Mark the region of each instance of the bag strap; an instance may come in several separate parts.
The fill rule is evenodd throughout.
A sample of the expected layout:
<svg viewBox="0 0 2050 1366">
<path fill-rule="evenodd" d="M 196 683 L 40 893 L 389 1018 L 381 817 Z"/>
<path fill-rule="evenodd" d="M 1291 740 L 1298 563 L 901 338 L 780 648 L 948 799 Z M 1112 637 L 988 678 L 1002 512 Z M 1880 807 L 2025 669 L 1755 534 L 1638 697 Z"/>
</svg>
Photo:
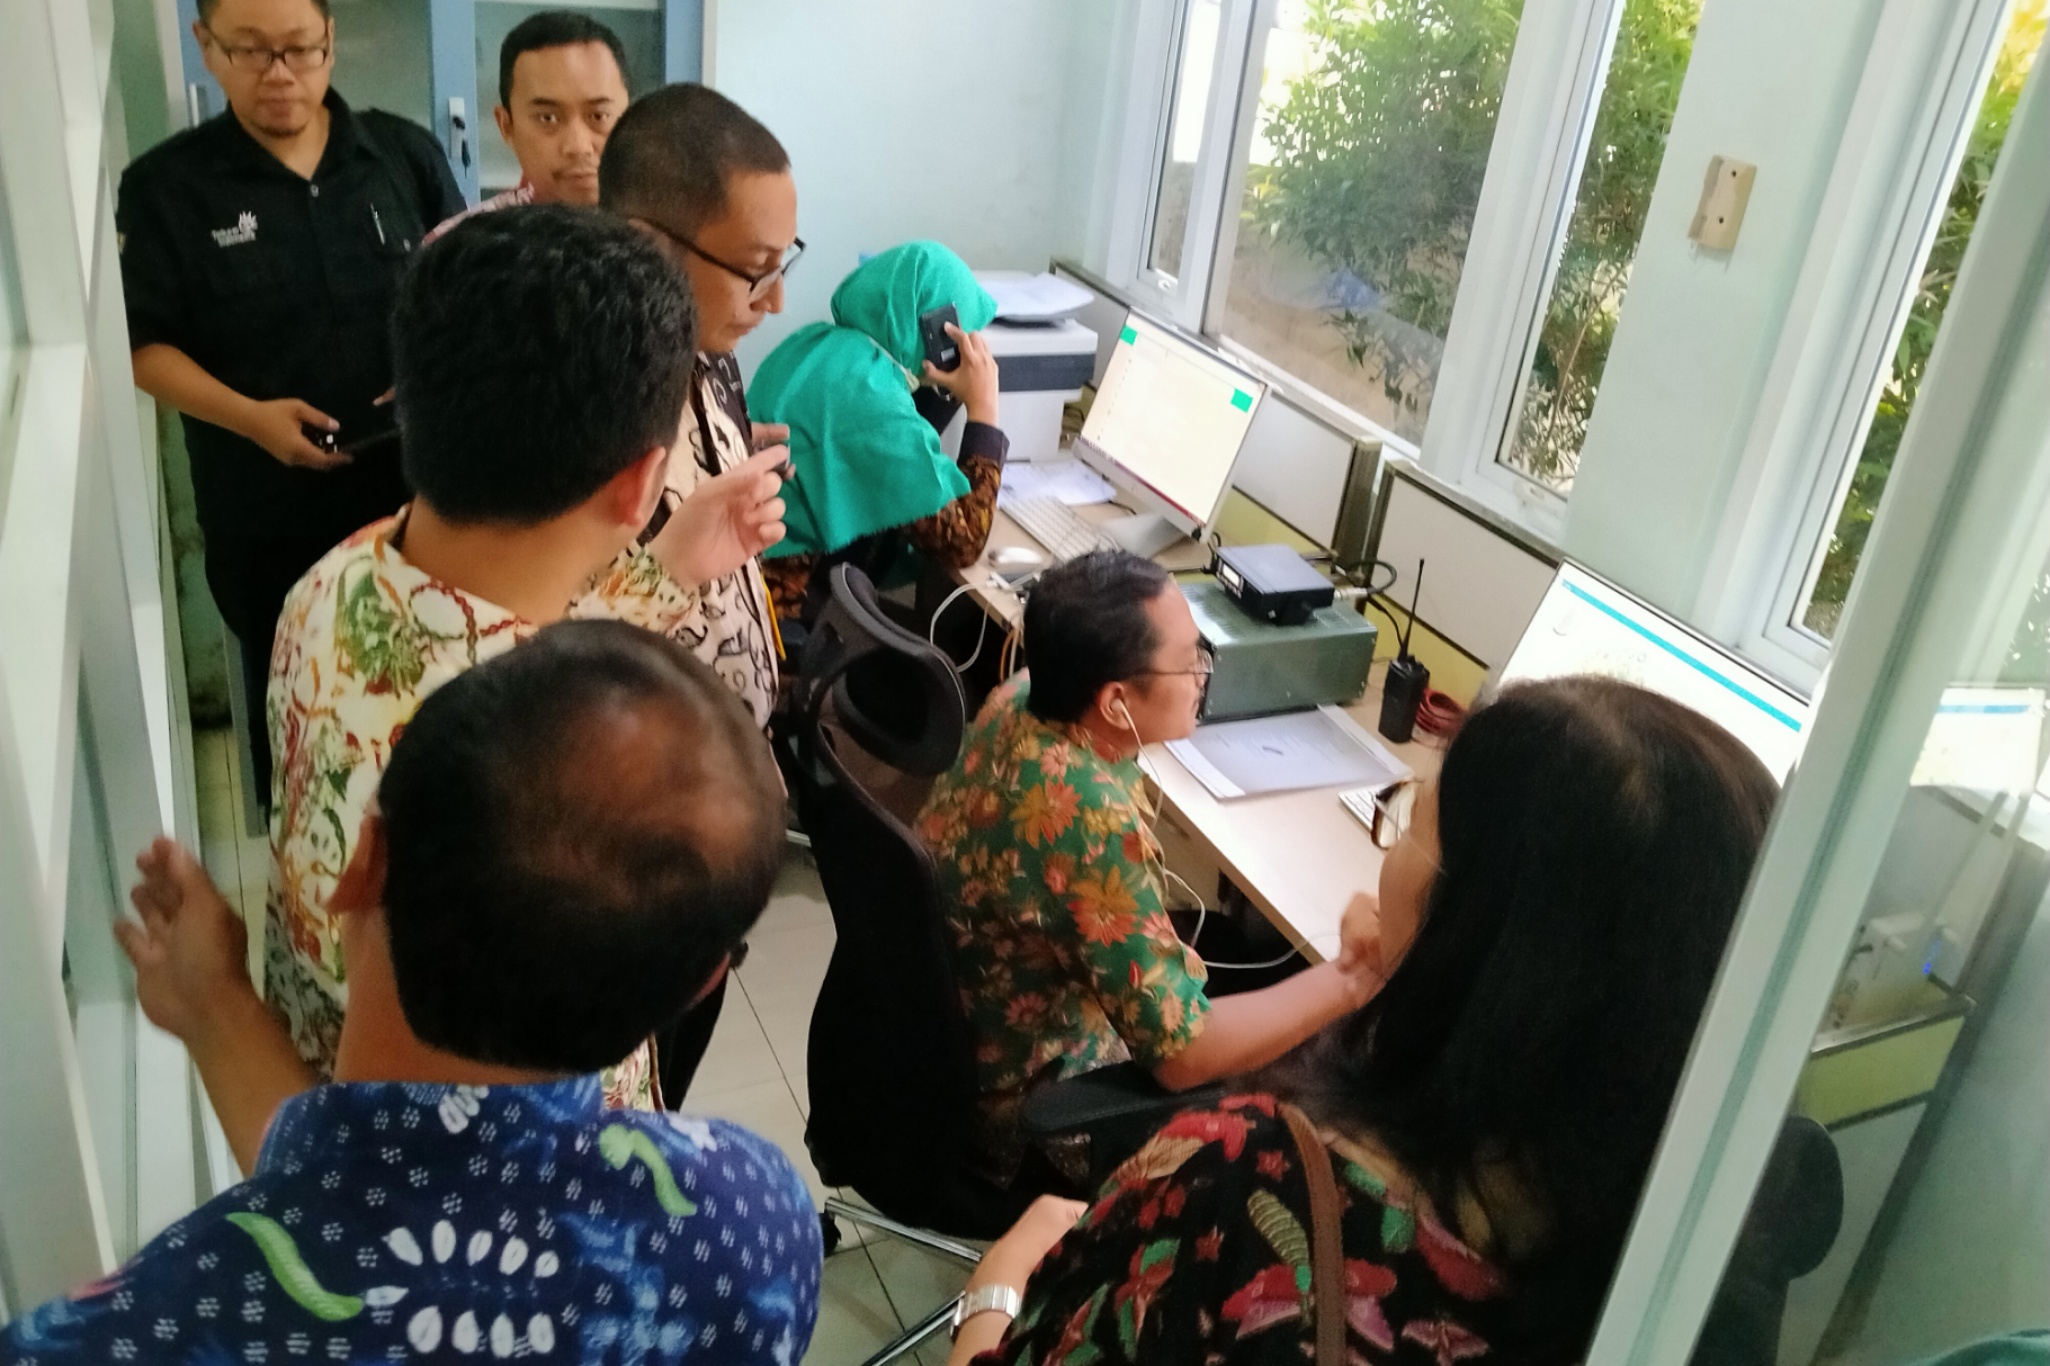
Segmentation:
<svg viewBox="0 0 2050 1366">
<path fill-rule="evenodd" d="M 1293 1134 L 1309 1188 L 1312 1231 L 1312 1294 L 1311 1319 L 1315 1330 L 1316 1366 L 1345 1366 L 1347 1303 L 1345 1289 L 1341 1199 L 1328 1152 L 1308 1117 L 1294 1105 L 1283 1105 L 1280 1112 Z"/>
</svg>

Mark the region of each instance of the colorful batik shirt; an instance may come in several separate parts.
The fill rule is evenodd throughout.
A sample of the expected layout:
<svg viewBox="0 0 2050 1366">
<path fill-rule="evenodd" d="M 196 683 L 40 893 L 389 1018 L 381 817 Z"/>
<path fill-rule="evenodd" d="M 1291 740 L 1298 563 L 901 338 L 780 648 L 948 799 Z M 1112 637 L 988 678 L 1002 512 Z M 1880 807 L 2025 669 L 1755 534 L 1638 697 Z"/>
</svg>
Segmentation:
<svg viewBox="0 0 2050 1366">
<path fill-rule="evenodd" d="M 523 179 L 517 186 L 499 193 L 461 212 L 445 219 L 428 231 L 421 241 L 422 248 L 430 245 L 462 222 L 475 216 L 513 207 L 528 205 L 535 202 L 535 188 Z"/>
<path fill-rule="evenodd" d="M 1114 1362 L 1302 1365 L 1315 1359 L 1314 1320 L 1310 1313 L 1313 1231 L 1308 1182 L 1291 1132 L 1270 1095 L 1227 1098 L 1218 1109 L 1177 1115 L 1109 1180 L 1092 1207 L 1031 1275 L 1020 1316 L 999 1348 L 976 1359 L 983 1366 L 1030 1361 L 1037 1366 L 1111 1366 Z M 1359 1145 L 1325 1133 L 1343 1210 L 1340 1226 L 1345 1258 L 1347 1360 L 1360 1366 L 1453 1366 L 1515 1359 L 1494 1348 L 1508 1290 L 1503 1274 L 1442 1226 L 1392 1165 Z"/>
<path fill-rule="evenodd" d="M 403 538 L 404 513 L 360 530 L 317 562 L 286 599 L 273 649 L 267 711 L 274 766 L 271 836 L 272 866 L 266 901 L 264 994 L 291 1033 L 297 1052 L 323 1076 L 330 1075 L 347 994 L 338 926 L 328 909 L 334 886 L 355 851 L 359 831 L 393 746 L 420 703 L 447 680 L 510 649 L 535 631 L 533 624 L 489 602 L 439 581 L 408 563 L 393 542 Z M 570 607 L 572 617 L 622 617 L 651 630 L 667 630 L 695 604 L 645 552 L 633 552 L 608 574 L 609 593 L 588 593 Z M 607 1074 L 608 1092 L 618 1102 L 644 1108 L 654 1105 L 652 1060 L 646 1047 Z"/>
<path fill-rule="evenodd" d="M 994 1180 L 1009 1181 L 1024 1153 L 1018 1114 L 1030 1092 L 1055 1080 L 1130 1059 L 1152 1066 L 1178 1053 L 1198 1035 L 1208 1011 L 1201 960 L 1183 946 L 1165 912 L 1153 864 L 1161 857 L 1145 818 L 1142 777 L 1134 760 L 1117 761 L 1101 753 L 1081 727 L 1041 721 L 1028 710 L 1029 685 L 1022 675 L 993 694 L 968 735 L 956 766 L 936 784 L 918 821 L 918 833 L 934 854 L 940 895 L 952 934 L 955 969 L 976 1049 L 980 1163 Z"/>
<path fill-rule="evenodd" d="M 767 591 L 757 560 L 696 589 L 692 611 L 674 617 L 665 634 L 688 647 L 748 705 L 758 724 L 766 728 L 778 691 L 778 648 Z M 693 460 L 672 458 L 667 469 L 671 504 L 690 495 L 701 483 L 746 461 L 752 454 L 751 424 L 746 413 L 737 363 L 730 354 L 701 353 L 697 359 L 697 376 L 684 420 Z M 599 593 L 610 595 L 625 565 L 624 559 Z M 630 605 L 617 613 L 641 624 Z"/>
<path fill-rule="evenodd" d="M 369 1083 L 323 1086 L 287 1101 L 271 1128 L 252 1176 L 173 1225 L 114 1274 L 28 1312 L 0 1330 L 0 1362 L 11 1366 L 135 1362 L 185 1366 L 529 1358 L 541 1361 L 792 1363 L 803 1357 L 815 1322 L 822 1255 L 819 1222 L 804 1182 L 775 1145 L 726 1121 L 605 1111 L 595 1076 L 547 1084 L 499 1087 Z"/>
</svg>

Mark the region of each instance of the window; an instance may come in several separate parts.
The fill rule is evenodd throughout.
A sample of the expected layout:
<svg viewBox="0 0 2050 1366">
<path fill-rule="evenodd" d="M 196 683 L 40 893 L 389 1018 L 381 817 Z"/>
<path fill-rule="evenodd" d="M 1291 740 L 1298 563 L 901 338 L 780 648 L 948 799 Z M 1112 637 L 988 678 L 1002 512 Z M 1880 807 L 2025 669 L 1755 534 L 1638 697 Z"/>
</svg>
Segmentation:
<svg viewBox="0 0 2050 1366">
<path fill-rule="evenodd" d="M 1864 442 L 1840 489 L 1832 527 L 1810 566 L 1796 625 L 1824 641 L 1832 639 L 1893 462 L 1935 344 L 1935 340 L 2020 95 L 2050 27 L 2050 0 L 2019 0 L 1998 53 L 1964 157 L 1914 295 Z"/>
<path fill-rule="evenodd" d="M 1523 0 L 1380 0 L 1372 5 L 1333 0 L 1280 0 L 1267 42 L 1221 327 L 1222 333 L 1415 446 L 1422 441 L 1518 28 Z"/>
<path fill-rule="evenodd" d="M 1558 493 L 1570 492 L 1584 437 L 1617 322 L 1691 51 L 1701 0 L 1627 0 L 1548 304 L 1532 355 L 1516 420 L 1496 459 L 1502 465 Z"/>
<path fill-rule="evenodd" d="M 1189 0 L 1178 56 L 1167 137 L 1164 141 L 1146 265 L 1170 279 L 1181 276 L 1189 218 L 1213 83 L 1221 15 L 1220 0 Z"/>
</svg>

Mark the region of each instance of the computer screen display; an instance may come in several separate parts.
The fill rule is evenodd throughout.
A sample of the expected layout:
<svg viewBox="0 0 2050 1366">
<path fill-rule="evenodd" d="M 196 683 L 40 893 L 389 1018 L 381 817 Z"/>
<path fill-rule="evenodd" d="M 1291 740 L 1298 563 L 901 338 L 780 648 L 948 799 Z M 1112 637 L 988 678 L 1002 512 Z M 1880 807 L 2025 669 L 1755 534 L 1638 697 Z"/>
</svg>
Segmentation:
<svg viewBox="0 0 2050 1366">
<path fill-rule="evenodd" d="M 1209 523 L 1224 495 L 1241 446 L 1266 385 L 1215 356 L 1134 314 L 1124 324 L 1081 433 L 1085 443 L 1197 527 Z"/>
<path fill-rule="evenodd" d="M 1501 674 L 1501 682 L 1592 673 L 1635 683 L 1687 705 L 1718 723 L 1753 751 L 1777 779 L 1785 780 L 1804 746 L 1809 722 L 1809 703 L 1802 697 L 1661 613 L 1575 565 L 1563 564 Z"/>
</svg>

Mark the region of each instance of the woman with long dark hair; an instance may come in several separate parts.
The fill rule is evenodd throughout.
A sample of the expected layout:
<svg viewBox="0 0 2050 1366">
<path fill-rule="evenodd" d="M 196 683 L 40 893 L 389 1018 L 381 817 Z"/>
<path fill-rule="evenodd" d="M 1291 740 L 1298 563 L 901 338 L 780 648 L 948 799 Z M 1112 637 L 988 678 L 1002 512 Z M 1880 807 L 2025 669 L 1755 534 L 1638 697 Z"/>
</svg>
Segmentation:
<svg viewBox="0 0 2050 1366">
<path fill-rule="evenodd" d="M 1004 1362 L 1572 1362 L 1584 1355 L 1778 792 L 1771 775 L 1740 743 L 1698 713 L 1627 683 L 1583 677 L 1512 686 L 1468 719 L 1383 867 L 1378 910 L 1348 916 L 1348 955 L 1380 953 L 1390 977 L 1373 1001 L 1215 1110 L 1178 1115 L 1114 1176 L 1090 1209 L 1044 1201 L 991 1250 L 970 1284 L 973 1309 L 1024 1283 L 1022 1311 L 1004 1334 L 1001 1311 L 965 1321 L 953 1360 L 990 1348 Z"/>
</svg>

